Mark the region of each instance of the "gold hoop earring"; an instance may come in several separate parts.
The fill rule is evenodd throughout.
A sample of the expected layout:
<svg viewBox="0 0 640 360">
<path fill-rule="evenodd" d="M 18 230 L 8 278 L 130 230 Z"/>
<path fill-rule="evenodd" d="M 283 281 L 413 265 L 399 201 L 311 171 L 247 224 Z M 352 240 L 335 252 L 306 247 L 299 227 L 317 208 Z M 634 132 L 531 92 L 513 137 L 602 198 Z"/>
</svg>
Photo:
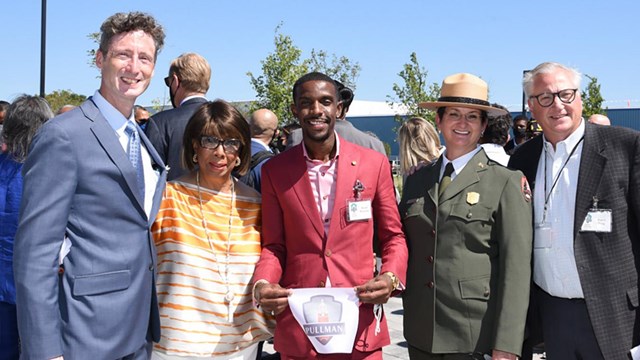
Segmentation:
<svg viewBox="0 0 640 360">
<path fill-rule="evenodd" d="M 197 154 L 194 154 L 192 158 L 192 162 L 195 163 L 199 162 L 198 161 L 198 159 Z"/>
<path fill-rule="evenodd" d="M 241 159 L 240 158 L 236 158 L 235 164 L 236 162 L 236 168 L 238 165 L 239 167 L 241 163 Z"/>
</svg>

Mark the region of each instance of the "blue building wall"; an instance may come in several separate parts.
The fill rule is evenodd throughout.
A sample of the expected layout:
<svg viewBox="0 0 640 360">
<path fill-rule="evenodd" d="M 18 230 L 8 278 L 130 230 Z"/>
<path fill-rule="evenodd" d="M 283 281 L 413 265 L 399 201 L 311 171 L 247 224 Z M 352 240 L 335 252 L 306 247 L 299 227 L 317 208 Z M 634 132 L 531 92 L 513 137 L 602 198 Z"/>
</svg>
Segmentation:
<svg viewBox="0 0 640 360">
<path fill-rule="evenodd" d="M 379 137 L 382 142 L 390 144 L 392 156 L 398 156 L 399 150 L 396 132 L 393 130 L 400 125 L 395 121 L 394 116 L 369 116 L 367 117 L 347 117 L 347 120 L 351 122 L 354 126 L 362 131 L 370 131 L 374 133 Z M 640 131 L 640 108 L 624 108 L 622 109 L 610 109 L 606 111 L 606 115 L 610 118 L 612 125 L 626 127 Z M 512 118 L 522 113 L 520 112 L 511 112 Z"/>
</svg>

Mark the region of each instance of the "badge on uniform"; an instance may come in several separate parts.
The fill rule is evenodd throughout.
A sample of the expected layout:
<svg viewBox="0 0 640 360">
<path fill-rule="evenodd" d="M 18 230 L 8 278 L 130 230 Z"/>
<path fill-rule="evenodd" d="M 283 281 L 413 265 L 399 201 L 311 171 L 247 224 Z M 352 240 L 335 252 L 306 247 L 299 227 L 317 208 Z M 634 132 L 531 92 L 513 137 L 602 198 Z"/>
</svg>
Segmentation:
<svg viewBox="0 0 640 360">
<path fill-rule="evenodd" d="M 372 218 L 372 206 L 371 199 L 363 199 L 361 195 L 365 188 L 363 184 L 357 179 L 353 187 L 354 195 L 354 199 L 347 199 L 347 219 L 349 222 L 356 221 L 364 221 L 368 220 Z"/>
<path fill-rule="evenodd" d="M 478 203 L 479 201 L 480 194 L 476 192 L 468 192 L 466 198 L 466 202 L 470 205 L 474 205 Z"/>
<path fill-rule="evenodd" d="M 612 209 L 598 209 L 598 199 L 595 195 L 593 198 L 593 205 L 587 214 L 583 223 L 580 230 L 582 232 L 603 232 L 610 233 L 612 230 Z"/>
</svg>

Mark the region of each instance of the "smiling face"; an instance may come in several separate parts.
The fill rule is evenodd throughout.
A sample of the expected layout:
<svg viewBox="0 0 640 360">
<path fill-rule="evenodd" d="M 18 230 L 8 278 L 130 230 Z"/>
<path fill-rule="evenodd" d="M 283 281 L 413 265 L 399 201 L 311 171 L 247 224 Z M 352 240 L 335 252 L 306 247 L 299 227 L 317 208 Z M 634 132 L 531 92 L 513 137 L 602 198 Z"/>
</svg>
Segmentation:
<svg viewBox="0 0 640 360">
<path fill-rule="evenodd" d="M 557 96 L 553 95 L 553 103 L 548 107 L 544 107 L 534 98 L 529 98 L 528 103 L 534 118 L 538 121 L 542 128 L 546 139 L 555 146 L 556 143 L 564 140 L 578 128 L 582 119 L 582 102 L 580 92 L 576 91 L 575 98 L 571 103 L 564 103 Z M 563 69 L 558 68 L 548 73 L 541 73 L 535 76 L 530 92 L 531 96 L 537 96 L 546 93 L 556 93 L 566 89 L 576 89 L 578 85 L 573 82 L 569 72 Z"/>
<path fill-rule="evenodd" d="M 106 100 L 120 111 L 125 117 L 129 117 L 135 101 L 148 87 L 154 70 L 155 60 L 154 56 L 156 49 L 153 37 L 140 30 L 115 35 L 112 39 L 108 50 L 105 55 L 99 49 L 96 54 L 96 66 L 101 69 L 101 80 L 100 93 Z"/>
<path fill-rule="evenodd" d="M 296 98 L 291 108 L 292 113 L 298 120 L 302 128 L 303 139 L 308 148 L 318 144 L 325 144 L 334 141 L 334 128 L 336 119 L 342 108 L 342 104 L 337 100 L 335 83 L 319 80 L 311 80 L 301 83 L 296 93 Z"/>
<path fill-rule="evenodd" d="M 453 160 L 474 150 L 477 146 L 479 140 L 487 125 L 483 118 L 481 110 L 461 107 L 446 107 L 443 117 L 436 116 L 436 122 L 440 130 L 445 141 L 446 149 L 446 155 L 449 160 Z"/>
<path fill-rule="evenodd" d="M 197 161 L 200 173 L 205 187 L 216 189 L 227 190 L 225 187 L 230 181 L 232 173 L 239 155 L 240 145 L 238 145 L 237 150 L 229 149 L 225 150 L 225 146 L 220 144 L 214 148 L 210 148 L 216 145 L 211 145 L 207 144 L 208 147 L 203 147 L 201 142 L 194 142 L 193 146 L 195 154 L 197 154 Z M 229 137 L 215 137 L 216 139 L 225 140 L 232 139 Z"/>
</svg>

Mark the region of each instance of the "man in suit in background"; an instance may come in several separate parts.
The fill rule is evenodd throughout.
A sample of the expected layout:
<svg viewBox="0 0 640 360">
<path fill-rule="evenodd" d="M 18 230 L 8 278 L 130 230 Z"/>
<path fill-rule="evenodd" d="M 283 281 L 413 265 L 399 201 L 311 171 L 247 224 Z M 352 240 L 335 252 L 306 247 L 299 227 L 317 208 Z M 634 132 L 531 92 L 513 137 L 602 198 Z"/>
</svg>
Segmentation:
<svg viewBox="0 0 640 360">
<path fill-rule="evenodd" d="M 376 151 L 386 156 L 387 155 L 383 144 L 381 140 L 356 128 L 353 124 L 346 120 L 346 115 L 350 106 L 354 99 L 354 94 L 352 90 L 338 81 L 335 81 L 342 104 L 342 109 L 337 116 L 337 120 L 335 125 L 335 129 L 339 136 L 350 142 Z M 286 148 L 288 149 L 302 142 L 302 130 L 293 130 L 289 136 Z"/>
<path fill-rule="evenodd" d="M 259 192 L 261 192 L 261 173 L 262 167 L 269 159 L 275 155 L 270 147 L 278 127 L 278 119 L 274 112 L 267 109 L 258 109 L 252 113 L 249 119 L 249 124 L 251 132 L 251 153 L 252 157 L 249 172 L 238 179 L 251 186 Z"/>
<path fill-rule="evenodd" d="M 160 203 L 166 178 L 166 169 L 161 159 L 135 122 L 132 110 L 137 97 L 145 91 L 150 83 L 158 53 L 164 42 L 164 31 L 152 16 L 138 12 L 114 14 L 101 25 L 100 46 L 96 53 L 96 65 L 101 71 L 101 85 L 94 95 L 78 107 L 47 122 L 34 139 L 24 169 L 24 194 L 15 245 L 14 267 L 17 295 L 18 324 L 22 343 L 22 359 L 148 359 L 151 340 L 159 341 L 160 327 L 154 280 L 155 250 L 150 230 Z"/>
<path fill-rule="evenodd" d="M 390 343 L 385 316 L 380 321 L 380 331 L 376 331 L 374 304 L 386 303 L 393 292 L 401 288 L 405 277 L 407 262 L 407 248 L 398 213 L 389 165 L 386 157 L 376 152 L 351 143 L 338 136 L 334 130 L 336 119 L 342 107 L 334 80 L 322 73 L 309 73 L 298 79 L 293 89 L 294 102 L 290 108 L 302 127 L 303 143 L 269 160 L 263 167 L 262 188 L 263 223 L 270 225 L 263 227 L 263 250 L 254 274 L 256 300 L 264 310 L 277 314 L 275 347 L 284 359 L 295 358 L 315 358 L 318 354 L 296 321 L 288 305 L 288 288 L 355 287 L 358 297 L 363 304 L 359 307 L 359 321 L 352 353 L 324 355 L 325 359 L 382 359 L 382 347 Z M 372 241 L 374 219 L 377 227 L 382 253 L 381 275 L 374 276 Z M 350 221 L 351 207 L 369 205 L 370 216 L 357 221 Z"/>
<path fill-rule="evenodd" d="M 147 124 L 145 131 L 151 142 L 160 155 L 162 159 L 170 168 L 168 176 L 169 181 L 179 178 L 188 171 L 181 164 L 181 152 L 185 127 L 191 117 L 201 105 L 207 102 L 205 96 L 210 86 L 211 70 L 207 60 L 198 54 L 194 53 L 186 53 L 173 60 L 170 66 L 169 74 L 164 80 L 168 88 L 173 109 L 163 111 L 153 115 Z"/>
<path fill-rule="evenodd" d="M 523 144 L 511 157 L 509 165 L 524 172 L 534 192 L 534 210 L 533 293 L 529 316 L 530 332 L 534 335 L 540 332 L 534 325 L 540 320 L 547 358 L 551 360 L 590 359 L 629 359 L 629 351 L 640 344 L 640 321 L 638 289 L 638 272 L 640 265 L 640 138 L 638 132 L 625 128 L 597 126 L 587 123 L 582 117 L 583 108 L 580 91 L 581 73 L 561 64 L 548 62 L 539 65 L 524 76 L 523 85 L 533 116 L 543 128 L 543 134 Z M 532 338 L 527 342 L 534 346 L 538 341 Z"/>
</svg>

